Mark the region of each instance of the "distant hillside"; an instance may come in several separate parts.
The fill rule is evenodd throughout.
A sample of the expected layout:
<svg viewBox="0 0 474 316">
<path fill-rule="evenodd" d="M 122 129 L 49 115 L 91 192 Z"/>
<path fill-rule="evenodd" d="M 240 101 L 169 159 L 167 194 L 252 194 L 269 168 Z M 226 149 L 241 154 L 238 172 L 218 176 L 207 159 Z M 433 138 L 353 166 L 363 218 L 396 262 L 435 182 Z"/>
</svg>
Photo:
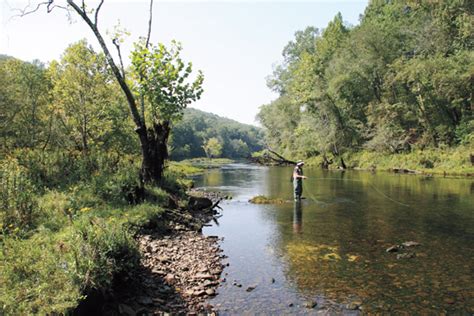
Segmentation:
<svg viewBox="0 0 474 316">
<path fill-rule="evenodd" d="M 252 152 L 261 150 L 263 146 L 263 131 L 259 128 L 251 125 L 243 124 L 233 120 L 192 108 L 186 109 L 182 120 L 174 126 L 170 144 L 171 154 L 171 158 L 177 160 L 207 156 L 204 147 L 211 139 L 217 140 L 222 147 L 219 156 L 229 158 L 239 158 L 248 156 Z"/>
</svg>

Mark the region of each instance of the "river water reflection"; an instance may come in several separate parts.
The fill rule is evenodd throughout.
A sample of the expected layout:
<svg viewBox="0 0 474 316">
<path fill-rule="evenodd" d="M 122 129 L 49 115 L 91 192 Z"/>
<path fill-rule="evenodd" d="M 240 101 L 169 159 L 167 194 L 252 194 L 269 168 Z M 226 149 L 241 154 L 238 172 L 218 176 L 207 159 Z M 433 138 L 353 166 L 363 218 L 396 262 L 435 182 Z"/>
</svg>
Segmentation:
<svg viewBox="0 0 474 316">
<path fill-rule="evenodd" d="M 258 167 L 234 163 L 220 170 L 212 170 L 196 179 L 196 185 L 231 194 L 233 199 L 222 204 L 224 210 L 218 224 L 206 228 L 203 233 L 225 237 L 221 245 L 230 265 L 224 270 L 226 281 L 218 290 L 219 295 L 211 301 L 224 314 L 298 314 L 337 313 L 349 314 L 366 313 L 443 313 L 474 314 L 474 181 L 470 179 L 454 179 L 365 172 L 326 172 L 319 169 L 305 168 L 304 198 L 300 203 L 292 201 L 291 168 L 281 167 Z M 289 201 L 275 205 L 256 205 L 248 203 L 249 198 L 260 194 Z M 387 247 L 413 241 L 422 244 L 392 253 L 386 252 Z M 313 310 L 305 307 L 310 302 L 318 302 Z M 249 286 L 256 287 L 252 292 L 245 291 Z"/>
</svg>

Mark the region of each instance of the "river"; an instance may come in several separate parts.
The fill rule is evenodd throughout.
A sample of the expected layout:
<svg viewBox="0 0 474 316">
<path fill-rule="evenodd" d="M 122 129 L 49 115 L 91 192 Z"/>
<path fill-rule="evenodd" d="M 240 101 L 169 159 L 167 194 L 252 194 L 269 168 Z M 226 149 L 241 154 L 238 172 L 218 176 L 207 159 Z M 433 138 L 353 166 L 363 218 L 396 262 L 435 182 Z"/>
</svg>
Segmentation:
<svg viewBox="0 0 474 316">
<path fill-rule="evenodd" d="M 246 314 L 302 314 L 335 314 L 356 315 L 360 313 L 425 313 L 429 314 L 452 313 L 468 315 L 474 313 L 474 180 L 463 179 L 349 171 L 345 172 L 306 168 L 302 202 L 292 201 L 291 167 L 264 167 L 241 164 L 231 164 L 221 169 L 209 171 L 195 178 L 196 185 L 211 191 L 218 191 L 231 195 L 232 199 L 221 203 L 223 216 L 213 225 L 204 229 L 205 234 L 223 237 L 221 245 L 229 265 L 224 271 L 225 282 L 219 287 L 217 296 L 210 301 L 223 315 Z M 255 205 L 247 201 L 255 195 L 284 199 L 286 203 L 270 205 Z M 386 251 L 389 247 L 415 241 L 419 246 L 404 247 L 392 253 Z"/>
</svg>

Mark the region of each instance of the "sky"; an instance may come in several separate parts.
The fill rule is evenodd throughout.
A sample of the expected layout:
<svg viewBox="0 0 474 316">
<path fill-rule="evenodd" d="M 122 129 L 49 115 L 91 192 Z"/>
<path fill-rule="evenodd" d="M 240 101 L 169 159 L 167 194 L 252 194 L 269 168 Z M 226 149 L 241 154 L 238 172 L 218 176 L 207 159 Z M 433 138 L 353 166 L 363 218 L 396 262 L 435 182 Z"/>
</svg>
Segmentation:
<svg viewBox="0 0 474 316">
<path fill-rule="evenodd" d="M 248 124 L 259 125 L 254 119 L 261 105 L 269 103 L 278 96 L 266 86 L 266 79 L 277 64 L 282 62 L 281 52 L 286 44 L 293 39 L 296 31 L 312 26 L 322 29 L 339 11 L 348 24 L 356 25 L 369 0 L 329 0 L 281 1 L 259 0 L 255 1 L 217 0 L 177 0 L 171 1 L 155 0 L 154 4 L 151 42 L 161 42 L 167 45 L 174 39 L 183 45 L 182 57 L 186 61 L 192 61 L 194 70 L 203 70 L 205 78 L 203 96 L 192 107 Z M 44 7 L 34 13 L 19 18 L 17 8 L 25 8 L 29 1 L 0 0 L 0 54 L 5 54 L 27 61 L 38 59 L 46 63 L 59 59 L 67 46 L 84 38 L 99 52 L 99 45 L 87 25 L 73 13 L 69 19 L 67 12 L 58 8 L 47 14 Z M 106 0 L 100 12 L 99 25 L 102 35 L 108 39 L 107 31 L 111 31 L 118 23 L 130 33 L 123 44 L 122 53 L 126 65 L 132 43 L 147 33 L 149 1 Z M 30 0 L 31 8 L 35 8 L 38 1 Z M 93 6 L 98 1 L 85 1 Z"/>
</svg>

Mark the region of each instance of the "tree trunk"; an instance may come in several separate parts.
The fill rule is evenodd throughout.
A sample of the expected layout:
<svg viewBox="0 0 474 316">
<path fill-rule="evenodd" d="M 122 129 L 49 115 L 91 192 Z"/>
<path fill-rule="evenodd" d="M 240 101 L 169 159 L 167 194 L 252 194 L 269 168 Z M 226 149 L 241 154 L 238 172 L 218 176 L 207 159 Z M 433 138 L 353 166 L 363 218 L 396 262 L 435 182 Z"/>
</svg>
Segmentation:
<svg viewBox="0 0 474 316">
<path fill-rule="evenodd" d="M 153 129 L 148 129 L 145 135 L 140 135 L 143 133 L 139 133 L 141 139 L 145 136 L 146 140 L 141 142 L 142 144 L 142 154 L 143 156 L 141 172 L 142 180 L 146 183 L 152 183 L 160 184 L 162 179 L 165 161 L 168 157 L 167 143 L 170 132 L 170 125 L 168 121 L 161 123 L 156 123 L 153 125 Z"/>
<path fill-rule="evenodd" d="M 323 155 L 323 162 L 321 164 L 322 169 L 329 169 L 329 165 L 333 163 L 331 159 L 330 161 L 324 153 Z"/>
</svg>

